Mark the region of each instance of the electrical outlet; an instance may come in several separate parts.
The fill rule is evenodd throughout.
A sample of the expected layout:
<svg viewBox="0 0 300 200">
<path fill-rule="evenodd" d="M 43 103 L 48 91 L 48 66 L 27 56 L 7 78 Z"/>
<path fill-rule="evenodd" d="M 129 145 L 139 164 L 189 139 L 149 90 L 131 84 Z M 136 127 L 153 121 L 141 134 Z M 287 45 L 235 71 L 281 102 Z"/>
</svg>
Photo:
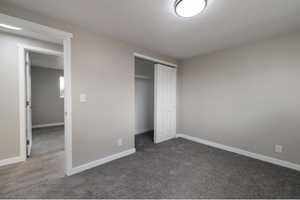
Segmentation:
<svg viewBox="0 0 300 200">
<path fill-rule="evenodd" d="M 279 145 L 275 145 L 275 152 L 278 153 L 282 153 L 283 149 L 283 146 Z"/>
<path fill-rule="evenodd" d="M 118 139 L 118 146 L 122 146 L 123 145 L 123 141 L 120 137 L 120 139 Z"/>
</svg>

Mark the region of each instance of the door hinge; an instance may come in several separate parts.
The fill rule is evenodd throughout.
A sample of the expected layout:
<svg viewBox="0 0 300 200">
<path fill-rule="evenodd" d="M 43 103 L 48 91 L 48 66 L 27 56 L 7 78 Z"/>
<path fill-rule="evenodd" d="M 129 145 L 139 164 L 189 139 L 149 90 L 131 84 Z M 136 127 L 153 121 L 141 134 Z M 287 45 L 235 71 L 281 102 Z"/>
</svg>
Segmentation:
<svg viewBox="0 0 300 200">
<path fill-rule="evenodd" d="M 28 101 L 26 101 L 26 106 L 29 106 L 30 104 L 30 102 Z"/>
<path fill-rule="evenodd" d="M 26 143 L 28 146 L 30 144 L 30 140 L 27 140 Z"/>
</svg>

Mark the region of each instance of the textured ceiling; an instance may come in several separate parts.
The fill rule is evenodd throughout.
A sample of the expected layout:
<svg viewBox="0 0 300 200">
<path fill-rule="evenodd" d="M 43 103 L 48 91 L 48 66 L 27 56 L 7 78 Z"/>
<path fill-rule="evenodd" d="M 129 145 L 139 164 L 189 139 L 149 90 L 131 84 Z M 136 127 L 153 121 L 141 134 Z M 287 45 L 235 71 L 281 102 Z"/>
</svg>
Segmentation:
<svg viewBox="0 0 300 200">
<path fill-rule="evenodd" d="M 26 9 L 38 14 L 61 20 L 75 24 L 101 34 L 105 34 L 123 41 L 146 48 L 177 59 L 182 59 L 241 44 L 246 42 L 253 41 L 298 30 L 300 27 L 300 0 L 208 0 L 208 6 L 206 10 L 198 16 L 188 19 L 181 18 L 175 15 L 173 6 L 175 0 L 1 0 L 0 5 L 3 3 L 20 8 Z"/>
</svg>

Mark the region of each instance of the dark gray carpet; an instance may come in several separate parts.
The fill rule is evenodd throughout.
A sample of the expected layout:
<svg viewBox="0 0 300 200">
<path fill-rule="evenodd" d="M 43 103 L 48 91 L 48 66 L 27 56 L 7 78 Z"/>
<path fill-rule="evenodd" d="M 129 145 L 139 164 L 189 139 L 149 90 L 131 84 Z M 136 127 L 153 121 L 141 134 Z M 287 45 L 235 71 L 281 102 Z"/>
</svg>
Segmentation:
<svg viewBox="0 0 300 200">
<path fill-rule="evenodd" d="M 58 127 L 41 128 L 33 129 L 32 134 L 32 140 L 33 138 L 32 146 L 31 157 L 39 156 L 47 154 L 52 153 L 58 152 L 64 150 L 64 126 L 56 126 Z"/>
<path fill-rule="evenodd" d="M 147 135 L 138 135 L 136 141 L 138 150 L 136 154 L 120 159 L 71 177 L 60 178 L 48 181 L 12 192 L 4 194 L 0 192 L 2 198 L 300 198 L 300 173 L 298 172 L 231 153 L 195 143 L 182 139 L 176 139 L 168 141 L 158 145 L 153 144 Z"/>
</svg>

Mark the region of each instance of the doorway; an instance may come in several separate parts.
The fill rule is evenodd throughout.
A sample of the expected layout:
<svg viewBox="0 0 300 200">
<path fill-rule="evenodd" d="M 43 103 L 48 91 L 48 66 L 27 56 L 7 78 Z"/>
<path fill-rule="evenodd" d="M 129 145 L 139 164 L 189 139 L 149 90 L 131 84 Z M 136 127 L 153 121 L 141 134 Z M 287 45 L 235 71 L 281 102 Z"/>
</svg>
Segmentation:
<svg viewBox="0 0 300 200">
<path fill-rule="evenodd" d="M 23 166 L 33 168 L 48 176 L 42 176 L 48 179 L 56 177 L 63 177 L 67 172 L 68 167 L 67 163 L 70 158 L 67 153 L 68 148 L 66 139 L 68 138 L 68 125 L 68 120 L 65 113 L 67 102 L 66 102 L 69 97 L 66 93 L 65 86 L 65 60 L 64 53 L 60 51 L 56 51 L 49 49 L 23 45 L 19 44 L 20 66 L 20 102 L 21 138 L 20 142 L 22 159 L 26 161 Z M 43 167 L 45 164 L 51 166 L 51 169 L 47 167 Z"/>
<path fill-rule="evenodd" d="M 154 74 L 155 62 L 140 58 L 135 58 L 135 143 L 137 150 L 146 146 L 152 145 L 154 142 Z"/>
<path fill-rule="evenodd" d="M 176 137 L 176 93 L 177 89 L 176 85 L 177 77 L 177 70 L 175 65 L 149 57 L 137 54 L 136 53 L 134 58 L 135 68 L 135 141 L 136 149 L 138 150 L 149 145 L 160 143 Z"/>
<path fill-rule="evenodd" d="M 44 54 L 37 52 L 26 51 L 26 113 L 27 129 L 26 140 L 27 146 L 26 151 L 27 159 L 37 158 L 43 156 L 48 156 L 51 154 L 56 154 L 63 158 L 64 152 L 64 75 L 63 54 L 59 55 L 59 52 L 55 55 Z"/>
<path fill-rule="evenodd" d="M 49 45 L 42 44 L 43 42 L 62 45 L 62 49 L 64 61 L 65 96 L 64 101 L 64 125 L 65 123 L 64 131 L 65 135 L 64 146 L 65 151 L 64 160 L 64 169 L 66 175 L 72 175 L 74 172 L 72 165 L 72 102 L 71 95 L 72 97 L 71 80 L 71 46 L 73 34 L 65 31 L 38 24 L 30 21 L 0 13 L 1 23 L 5 24 L 9 24 L 20 28 L 16 30 L 12 29 L 0 29 L 5 33 L 15 35 L 15 36 L 25 38 L 25 40 L 15 40 L 18 51 L 14 61 L 18 60 L 18 70 L 16 71 L 18 74 L 18 112 L 19 124 L 17 128 L 19 130 L 18 140 L 18 149 L 16 149 L 16 156 L 5 159 L 0 161 L 1 166 L 18 163 L 22 166 L 22 162 L 26 160 L 26 108 L 25 65 L 25 55 L 27 50 L 37 52 L 55 55 L 57 52 L 42 48 Z M 26 38 L 35 40 L 37 41 L 26 41 Z"/>
</svg>

